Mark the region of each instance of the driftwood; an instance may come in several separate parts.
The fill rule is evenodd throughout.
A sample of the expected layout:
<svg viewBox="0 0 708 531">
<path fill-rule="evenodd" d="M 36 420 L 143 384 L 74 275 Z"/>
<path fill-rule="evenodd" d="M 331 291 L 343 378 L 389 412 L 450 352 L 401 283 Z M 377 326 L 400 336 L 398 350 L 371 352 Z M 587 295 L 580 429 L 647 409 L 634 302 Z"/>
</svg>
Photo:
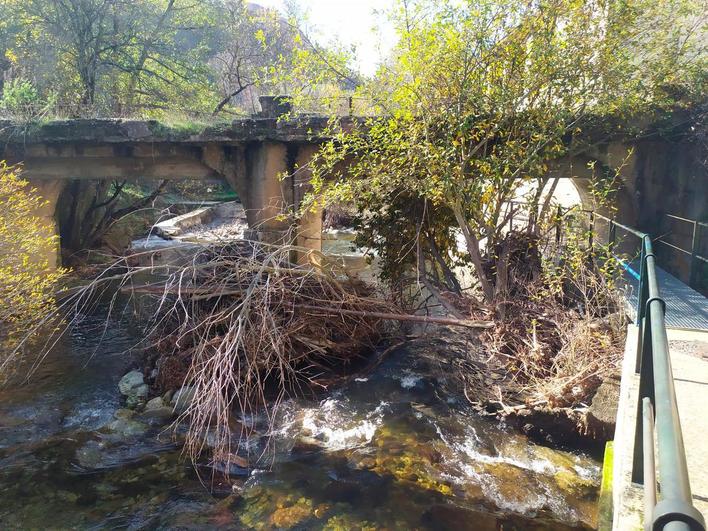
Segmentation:
<svg viewBox="0 0 708 531">
<path fill-rule="evenodd" d="M 186 440 L 186 451 L 194 460 L 202 453 L 208 433 L 214 460 L 229 463 L 234 445 L 230 424 L 234 416 L 251 419 L 253 410 L 264 409 L 273 419 L 273 412 L 284 398 L 344 380 L 342 368 L 362 365 L 361 360 L 373 350 L 386 333 L 387 321 L 411 321 L 468 326 L 483 326 L 476 323 L 450 319 L 406 315 L 386 300 L 376 296 L 372 287 L 351 278 L 340 278 L 327 271 L 289 262 L 293 246 L 268 246 L 255 242 L 242 241 L 228 244 L 206 246 L 188 263 L 145 267 L 127 266 L 128 271 L 122 274 L 120 290 L 131 295 L 140 294 L 153 298 L 155 310 L 145 341 L 159 351 L 158 380 L 160 367 L 183 368 L 183 384 L 195 388 L 194 398 L 180 418 L 189 424 Z M 157 280 L 135 285 L 139 273 L 157 273 Z M 243 424 L 241 437 L 255 427 Z"/>
<path fill-rule="evenodd" d="M 318 311 L 324 313 L 358 316 L 376 318 L 385 320 L 404 321 L 426 323 L 487 329 L 495 326 L 494 321 L 472 320 L 456 319 L 443 317 L 425 316 L 410 314 L 391 313 L 350 310 L 338 308 L 313 306 L 307 305 L 301 305 L 297 307 L 305 310 Z"/>
<path fill-rule="evenodd" d="M 300 304 L 295 309 L 309 310 L 332 315 L 346 315 L 386 320 L 414 322 L 466 327 L 468 328 L 489 329 L 495 326 L 493 321 L 457 319 L 444 317 L 426 316 L 411 314 L 376 312 L 357 310 L 351 310 L 326 306 L 319 306 Z M 125 292 L 142 293 L 157 295 L 175 295 L 188 296 L 193 300 L 202 300 L 233 296 L 239 296 L 243 294 L 243 290 L 223 290 L 211 292 L 204 288 L 196 287 L 173 287 L 167 288 L 157 285 L 146 285 L 144 286 L 126 286 L 120 289 Z"/>
</svg>

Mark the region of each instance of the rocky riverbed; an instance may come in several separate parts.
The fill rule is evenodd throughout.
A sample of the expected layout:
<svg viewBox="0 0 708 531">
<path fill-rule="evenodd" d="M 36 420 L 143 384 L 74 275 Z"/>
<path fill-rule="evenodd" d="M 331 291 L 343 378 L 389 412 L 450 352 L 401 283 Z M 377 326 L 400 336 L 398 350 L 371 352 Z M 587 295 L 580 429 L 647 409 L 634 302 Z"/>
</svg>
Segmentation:
<svg viewBox="0 0 708 531">
<path fill-rule="evenodd" d="M 273 425 L 261 416 L 241 420 L 253 424 L 255 432 L 233 449 L 242 459 L 233 461 L 227 478 L 223 464 L 210 462 L 207 451 L 195 468 L 181 457 L 181 426 L 171 426 L 181 402 L 190 398 L 187 390 L 154 398 L 145 392 L 143 374 L 129 371 L 137 362 L 123 353 L 137 337 L 116 323 L 105 329 L 100 316 L 86 321 L 52 353 L 27 386 L 20 383 L 0 395 L 0 491 L 0 522 L 3 528 L 44 528 L 321 529 L 500 529 L 587 529 L 595 526 L 600 464 L 588 455 L 554 450 L 533 443 L 514 430 L 473 414 L 440 360 L 459 353 L 452 344 L 448 353 L 444 341 L 418 341 L 394 351 L 373 373 L 356 378 L 339 389 L 284 402 Z"/>
<path fill-rule="evenodd" d="M 0 527 L 11 529 L 127 528 L 132 529 L 434 529 L 438 530 L 558 529 L 590 529 L 596 527 L 600 464 L 592 455 L 549 448 L 532 441 L 516 428 L 474 413 L 457 376 L 462 366 L 468 374 L 485 358 L 477 341 L 439 328 L 422 330 L 418 339 L 393 350 L 371 373 L 354 375 L 346 385 L 285 401 L 271 419 L 262 413 L 237 420 L 253 428 L 247 437 L 240 437 L 239 425 L 234 426 L 234 458 L 228 465 L 210 460 L 207 436 L 203 457 L 194 465 L 183 458 L 182 445 L 186 426 L 176 421 L 194 392 L 179 381 L 157 392 L 158 368 L 146 368 L 140 352 L 129 353 L 141 336 L 139 313 L 106 323 L 101 308 L 64 338 L 26 382 L 22 377 L 0 393 Z M 246 227 L 237 204 L 226 204 L 194 219 L 172 223 L 176 232 L 136 242 L 134 249 L 164 247 L 162 252 L 189 256 L 191 246 L 232 236 Z M 371 267 L 353 246 L 351 230 L 326 233 L 323 248 L 348 267 L 371 279 Z M 481 385 L 491 385 L 490 376 L 480 373 Z"/>
</svg>

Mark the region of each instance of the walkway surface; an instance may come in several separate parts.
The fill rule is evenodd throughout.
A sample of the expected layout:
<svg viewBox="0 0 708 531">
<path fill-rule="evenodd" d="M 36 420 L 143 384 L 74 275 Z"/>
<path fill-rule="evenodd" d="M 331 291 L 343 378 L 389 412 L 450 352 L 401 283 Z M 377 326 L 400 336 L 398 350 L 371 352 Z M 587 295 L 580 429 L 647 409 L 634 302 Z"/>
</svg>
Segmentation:
<svg viewBox="0 0 708 531">
<path fill-rule="evenodd" d="M 708 396 L 708 333 L 687 332 L 670 330 L 668 334 L 675 388 L 684 443 L 694 504 L 708 522 L 708 445 L 705 440 L 708 435 L 708 416 L 706 412 L 706 400 Z"/>
<path fill-rule="evenodd" d="M 708 435 L 708 415 L 706 411 L 706 400 L 708 396 L 708 299 L 663 270 L 658 268 L 657 275 L 660 293 L 666 303 L 666 319 L 673 376 L 694 504 L 708 522 L 708 445 L 705 440 Z M 614 445 L 615 451 L 613 490 L 614 512 L 613 529 L 620 531 L 642 529 L 643 511 L 643 491 L 641 486 L 631 483 L 631 459 L 634 441 L 634 428 L 636 420 L 638 388 L 638 376 L 634 372 L 637 339 L 635 326 L 630 325 L 623 370 L 619 409 L 623 413 L 618 416 Z M 626 277 L 631 288 L 628 292 L 628 303 L 636 309 L 638 282 L 629 271 Z"/>
<path fill-rule="evenodd" d="M 708 299 L 678 279 L 661 268 L 657 268 L 657 281 L 659 285 L 659 291 L 666 304 L 666 328 L 708 331 Z M 638 289 L 638 279 L 630 272 L 626 272 L 625 277 L 631 288 L 628 292 L 628 301 L 631 305 L 636 310 Z M 639 272 L 639 260 L 630 263 L 633 272 Z"/>
<path fill-rule="evenodd" d="M 675 388 L 694 504 L 708 522 L 708 446 L 705 441 L 708 430 L 708 416 L 705 412 L 705 401 L 708 394 L 708 332 L 669 330 L 668 334 Z M 634 374 L 634 362 L 636 339 L 636 327 L 630 325 L 624 363 L 619 408 L 623 413 L 618 416 L 614 445 L 615 451 L 613 487 L 614 516 L 612 529 L 618 531 L 642 530 L 643 517 L 643 487 L 631 482 L 631 459 L 633 452 L 638 386 L 638 376 Z"/>
</svg>

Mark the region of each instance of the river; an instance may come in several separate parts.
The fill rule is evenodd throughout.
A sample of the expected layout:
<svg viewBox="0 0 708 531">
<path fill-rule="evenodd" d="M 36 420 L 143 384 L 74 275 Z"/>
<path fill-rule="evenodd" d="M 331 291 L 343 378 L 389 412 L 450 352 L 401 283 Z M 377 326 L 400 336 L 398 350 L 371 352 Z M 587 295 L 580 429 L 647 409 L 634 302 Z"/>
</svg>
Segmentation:
<svg viewBox="0 0 708 531">
<path fill-rule="evenodd" d="M 0 527 L 6 529 L 438 529 L 443 530 L 586 529 L 595 527 L 600 465 L 592 456 L 545 448 L 498 423 L 473 415 L 462 393 L 447 379 L 460 349 L 437 338 L 421 338 L 394 351 L 372 373 L 355 378 L 342 387 L 285 401 L 272 424 L 257 416 L 248 420 L 257 426 L 255 434 L 241 443 L 239 454 L 249 457 L 248 467 L 232 466 L 228 479 L 206 456 L 196 467 L 182 457 L 180 442 L 183 430 L 126 410 L 116 384 L 137 362 L 128 351 L 140 335 L 133 322 L 109 322 L 107 327 L 101 309 L 61 340 L 27 382 L 19 380 L 0 392 Z"/>
<path fill-rule="evenodd" d="M 421 362 L 421 347 L 398 349 L 371 374 L 319 396 L 286 401 L 273 431 L 264 430 L 243 445 L 252 458 L 253 468 L 234 468 L 229 483 L 218 478 L 213 482 L 207 460 L 197 469 L 180 457 L 179 434 L 136 417 L 126 424 L 116 382 L 129 369 L 132 359 L 123 352 L 136 340 L 128 331 L 112 325 L 104 332 L 100 317 L 88 319 L 49 356 L 27 384 L 16 384 L 0 393 L 0 520 L 4 529 L 265 529 L 287 528 L 332 529 L 499 529 L 566 529 L 593 526 L 600 465 L 588 456 L 551 450 L 531 443 L 519 434 L 469 413 L 462 396 L 439 393 L 440 383 L 430 361 Z"/>
</svg>

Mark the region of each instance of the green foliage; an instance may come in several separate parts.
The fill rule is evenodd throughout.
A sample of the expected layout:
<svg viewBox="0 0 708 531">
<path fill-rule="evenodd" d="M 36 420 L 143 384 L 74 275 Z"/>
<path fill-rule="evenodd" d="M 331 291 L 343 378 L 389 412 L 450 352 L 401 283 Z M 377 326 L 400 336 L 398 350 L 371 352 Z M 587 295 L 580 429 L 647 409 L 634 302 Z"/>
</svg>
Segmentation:
<svg viewBox="0 0 708 531">
<path fill-rule="evenodd" d="M 119 116 L 154 118 L 171 122 L 212 122 L 212 115 L 229 116 L 255 112 L 259 94 L 296 92 L 326 84 L 321 66 L 326 63 L 334 66 L 333 53 L 317 46 L 300 31 L 298 18 L 286 19 L 276 11 L 265 9 L 242 0 L 209 0 L 202 2 L 182 0 L 67 0 L 60 2 L 49 0 L 0 0 L 3 16 L 0 22 L 0 69 L 5 79 L 32 79 L 37 99 L 46 100 L 56 93 L 57 104 L 51 112 L 58 117 Z"/>
<path fill-rule="evenodd" d="M 22 111 L 28 107 L 39 103 L 39 96 L 37 91 L 31 82 L 19 78 L 10 81 L 4 86 L 2 96 L 0 99 L 0 108 L 12 112 Z"/>
<path fill-rule="evenodd" d="M 474 267 L 484 300 L 491 302 L 506 295 L 504 231 L 512 215 L 524 214 L 533 225 L 550 215 L 549 193 L 544 197 L 551 162 L 575 148 L 584 124 L 609 113 L 626 121 L 633 115 L 659 105 L 676 104 L 678 100 L 667 98 L 666 85 L 693 87 L 705 55 L 696 54 L 701 47 L 694 32 L 684 32 L 681 47 L 672 46 L 665 32 L 671 24 L 671 15 L 653 3 L 635 0 L 603 6 L 570 0 L 527 3 L 505 0 L 432 1 L 402 2 L 392 15 L 400 38 L 392 59 L 361 92 L 376 102 L 381 119 L 371 119 L 353 128 L 342 128 L 333 120 L 333 141 L 323 148 L 314 162 L 315 186 L 312 200 L 355 201 L 362 215 L 363 232 L 370 245 L 380 250 L 387 240 L 393 249 L 383 255 L 384 272 L 391 277 L 410 256 L 410 249 L 423 246 L 425 262 L 440 263 L 432 249 L 444 250 L 443 259 L 450 266 L 460 259 L 451 241 L 451 217 L 454 233 L 463 238 L 466 258 Z M 515 211 L 507 206 L 530 188 L 528 204 Z M 398 209 L 400 201 L 428 208 Z M 436 245 L 426 245 L 431 231 Z M 393 224 L 391 211 L 402 216 Z M 671 2 L 688 10 L 687 2 Z M 344 161 L 350 162 L 345 171 L 341 169 Z"/>
<path fill-rule="evenodd" d="M 55 268 L 56 252 L 59 240 L 49 225 L 35 214 L 44 205 L 44 201 L 28 183 L 20 178 L 18 170 L 0 163 L 0 302 L 0 351 L 5 353 L 0 359 L 0 381 L 11 371 L 6 362 L 17 340 L 25 335 L 51 313 L 54 303 L 54 288 L 65 272 Z"/>
<path fill-rule="evenodd" d="M 42 99 L 32 82 L 19 78 L 10 81 L 4 85 L 0 103 L 0 110 L 10 117 L 16 120 L 29 122 L 37 119 L 45 115 L 54 102 L 53 94 L 50 94 L 47 100 Z"/>
</svg>

